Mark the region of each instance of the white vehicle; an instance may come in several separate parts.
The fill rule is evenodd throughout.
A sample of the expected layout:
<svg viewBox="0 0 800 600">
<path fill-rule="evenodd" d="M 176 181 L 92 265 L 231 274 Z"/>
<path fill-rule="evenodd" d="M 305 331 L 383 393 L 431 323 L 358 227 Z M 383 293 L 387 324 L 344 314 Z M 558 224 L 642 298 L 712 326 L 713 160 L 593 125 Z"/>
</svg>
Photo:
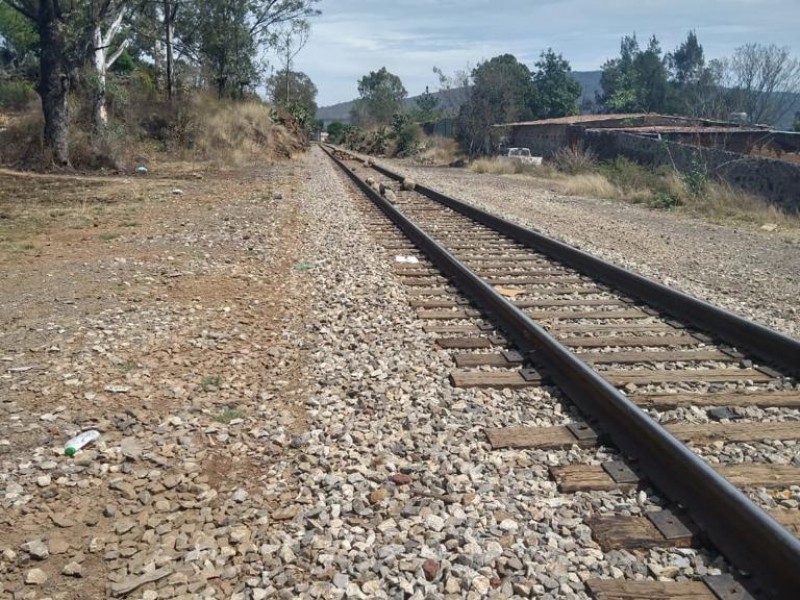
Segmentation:
<svg viewBox="0 0 800 600">
<path fill-rule="evenodd" d="M 532 165 L 539 166 L 542 164 L 542 157 L 536 157 L 532 156 L 530 150 L 527 148 L 507 148 L 504 154 L 497 158 L 501 160 L 510 160 Z"/>
</svg>

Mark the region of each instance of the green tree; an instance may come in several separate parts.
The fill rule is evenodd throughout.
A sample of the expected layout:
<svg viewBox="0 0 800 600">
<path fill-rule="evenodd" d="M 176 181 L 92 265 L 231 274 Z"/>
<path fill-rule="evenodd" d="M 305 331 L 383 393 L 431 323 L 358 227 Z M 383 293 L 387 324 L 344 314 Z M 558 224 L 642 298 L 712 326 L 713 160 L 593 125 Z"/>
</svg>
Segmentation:
<svg viewBox="0 0 800 600">
<path fill-rule="evenodd" d="M 667 70 L 658 40 L 653 35 L 646 50 L 641 50 L 635 34 L 622 38 L 619 57 L 606 61 L 602 68 L 601 84 L 602 94 L 598 94 L 598 103 L 614 112 L 663 112 L 667 110 L 668 84 Z"/>
<path fill-rule="evenodd" d="M 329 136 L 329 140 L 331 143 L 338 144 L 342 143 L 344 140 L 344 135 L 348 125 L 338 121 L 334 121 L 328 125 L 326 130 Z"/>
<path fill-rule="evenodd" d="M 535 97 L 531 71 L 511 54 L 504 54 L 493 58 L 478 65 L 472 72 L 473 85 L 469 99 L 461 108 L 457 121 L 458 138 L 464 150 L 472 156 L 491 153 L 496 150 L 501 133 L 493 125 L 534 118 L 531 106 Z"/>
<path fill-rule="evenodd" d="M 415 102 L 416 106 L 415 117 L 418 122 L 425 122 L 434 120 L 439 117 L 439 112 L 438 108 L 440 103 L 439 98 L 430 92 L 428 87 L 426 86 L 425 92 L 417 98 Z"/>
<path fill-rule="evenodd" d="M 316 98 L 318 89 L 306 73 L 291 71 L 280 71 L 268 79 L 267 86 L 271 102 L 286 109 L 304 128 L 310 131 L 316 124 L 314 119 L 317 109 Z"/>
<path fill-rule="evenodd" d="M 383 66 L 380 70 L 371 72 L 360 79 L 358 83 L 360 98 L 356 103 L 353 116 L 356 122 L 373 125 L 389 125 L 394 114 L 402 111 L 402 100 L 406 97 L 407 93 L 399 77 L 390 72 Z"/>
<path fill-rule="evenodd" d="M 795 117 L 793 125 L 793 130 L 796 132 L 800 132 L 800 112 L 796 112 L 798 113 L 795 113 Z"/>
<path fill-rule="evenodd" d="M 17 74 L 23 69 L 24 63 L 36 58 L 39 43 L 38 34 L 33 22 L 6 3 L 0 3 L 0 69 Z"/>
<path fill-rule="evenodd" d="M 580 83 L 570 76 L 572 66 L 560 54 L 556 54 L 551 48 L 542 53 L 540 59 L 535 65 L 537 69 L 533 76 L 533 110 L 536 116 L 542 119 L 555 118 L 578 114 L 579 110 L 579 101 L 582 91 Z"/>
<path fill-rule="evenodd" d="M 39 76 L 37 91 L 41 99 L 44 118 L 44 126 L 43 137 L 45 145 L 51 155 L 52 162 L 60 166 L 69 165 L 69 120 L 68 95 L 70 88 L 69 33 L 77 19 L 79 6 L 75 3 L 58 0 L 1 0 L 5 5 L 13 9 L 35 28 L 38 40 Z"/>
</svg>

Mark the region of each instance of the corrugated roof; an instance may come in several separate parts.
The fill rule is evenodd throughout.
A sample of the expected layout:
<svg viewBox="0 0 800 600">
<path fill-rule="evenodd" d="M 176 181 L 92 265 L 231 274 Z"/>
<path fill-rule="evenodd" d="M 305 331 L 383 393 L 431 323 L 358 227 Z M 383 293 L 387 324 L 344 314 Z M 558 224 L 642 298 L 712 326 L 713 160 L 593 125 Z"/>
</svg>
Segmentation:
<svg viewBox="0 0 800 600">
<path fill-rule="evenodd" d="M 554 125 L 561 124 L 566 125 L 586 123 L 599 121 L 618 120 L 623 120 L 647 117 L 666 117 L 668 116 L 652 113 L 635 113 L 631 114 L 601 114 L 577 115 L 550 119 L 502 124 L 501 126 L 537 125 Z M 668 118 L 677 118 L 669 116 Z"/>
<path fill-rule="evenodd" d="M 769 135 L 774 132 L 758 128 L 734 126 L 685 126 L 666 126 L 654 126 L 624 127 L 614 128 L 613 131 L 641 133 L 646 133 L 650 132 L 657 133 L 757 133 Z M 607 128 L 586 128 L 591 131 L 607 131 Z"/>
</svg>

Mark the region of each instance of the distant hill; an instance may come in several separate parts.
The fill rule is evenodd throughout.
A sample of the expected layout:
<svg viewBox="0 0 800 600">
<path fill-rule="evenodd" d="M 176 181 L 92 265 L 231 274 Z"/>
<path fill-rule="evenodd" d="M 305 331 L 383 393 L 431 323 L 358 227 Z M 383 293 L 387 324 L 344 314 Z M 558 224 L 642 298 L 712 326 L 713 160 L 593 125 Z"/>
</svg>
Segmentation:
<svg viewBox="0 0 800 600">
<path fill-rule="evenodd" d="M 594 101 L 596 91 L 600 91 L 600 83 L 601 71 L 591 71 L 587 72 L 573 72 L 572 76 L 581 84 L 583 91 L 581 102 L 588 100 Z M 350 113 L 355 104 L 355 100 L 317 109 L 316 118 L 326 121 L 337 121 L 350 122 Z M 440 104 L 452 105 L 458 103 L 458 98 L 461 93 L 460 88 L 449 91 L 434 92 L 433 95 L 440 98 Z M 404 100 L 405 108 L 412 109 L 416 108 L 416 99 L 420 96 L 414 96 Z"/>
</svg>

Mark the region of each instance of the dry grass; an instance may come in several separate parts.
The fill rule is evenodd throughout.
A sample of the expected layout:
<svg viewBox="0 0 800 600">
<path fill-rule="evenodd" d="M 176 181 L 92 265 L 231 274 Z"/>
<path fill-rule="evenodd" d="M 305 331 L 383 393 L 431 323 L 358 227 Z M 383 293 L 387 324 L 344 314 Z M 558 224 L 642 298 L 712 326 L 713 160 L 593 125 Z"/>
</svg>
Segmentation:
<svg viewBox="0 0 800 600">
<path fill-rule="evenodd" d="M 196 97 L 190 107 L 188 117 L 191 129 L 191 143 L 184 156 L 208 161 L 221 166 L 241 166 L 260 161 L 291 157 L 302 151 L 303 147 L 296 132 L 291 131 L 283 124 L 275 122 L 276 115 L 271 107 L 256 101 L 241 102 L 221 101 L 206 95 Z"/>
<path fill-rule="evenodd" d="M 713 222 L 751 228 L 763 228 L 769 231 L 777 230 L 792 238 L 800 235 L 800 216 L 788 214 L 760 197 L 735 189 L 725 183 L 710 181 L 701 193 L 694 194 L 688 189 L 684 180 L 679 174 L 671 171 L 653 171 L 631 163 L 601 165 L 599 170 L 574 174 L 564 173 L 547 164 L 537 167 L 492 159 L 479 159 L 470 164 L 470 169 L 475 172 L 497 175 L 520 175 L 530 179 L 532 185 L 570 196 L 617 200 L 662 209 L 669 209 L 688 214 Z"/>
<path fill-rule="evenodd" d="M 447 138 L 438 136 L 432 136 L 425 139 L 423 143 L 423 148 L 415 157 L 415 162 L 425 165 L 432 166 L 445 166 L 451 164 L 464 156 L 457 141 L 451 138 Z"/>
<path fill-rule="evenodd" d="M 609 199 L 621 199 L 621 190 L 613 184 L 604 176 L 598 173 L 583 173 L 581 174 L 564 176 L 554 181 L 555 188 L 560 192 L 567 195 Z"/>
<path fill-rule="evenodd" d="M 550 166 L 545 164 L 539 166 L 525 163 L 514 160 L 499 160 L 495 158 L 478 159 L 470 163 L 469 168 L 474 172 L 482 174 L 486 173 L 497 175 L 516 175 L 523 174 L 536 177 L 551 178 L 556 174 L 555 170 Z"/>
<path fill-rule="evenodd" d="M 87 122 L 84 107 L 75 99 L 71 111 L 74 117 L 70 131 L 70 157 L 73 167 L 79 170 L 107 169 L 129 172 L 142 164 L 178 160 L 209 163 L 215 167 L 243 167 L 275 160 L 290 158 L 304 150 L 302 136 L 292 121 L 269 106 L 256 101 L 237 102 L 220 100 L 209 94 L 197 93 L 187 99 L 176 109 L 162 103 L 142 101 L 122 114 L 116 114 L 102 134 L 93 133 L 91 125 Z M 0 165 L 22 169 L 45 170 L 50 167 L 42 143 L 42 116 L 39 104 L 32 104 L 28 109 L 9 117 L 0 129 Z"/>
</svg>

